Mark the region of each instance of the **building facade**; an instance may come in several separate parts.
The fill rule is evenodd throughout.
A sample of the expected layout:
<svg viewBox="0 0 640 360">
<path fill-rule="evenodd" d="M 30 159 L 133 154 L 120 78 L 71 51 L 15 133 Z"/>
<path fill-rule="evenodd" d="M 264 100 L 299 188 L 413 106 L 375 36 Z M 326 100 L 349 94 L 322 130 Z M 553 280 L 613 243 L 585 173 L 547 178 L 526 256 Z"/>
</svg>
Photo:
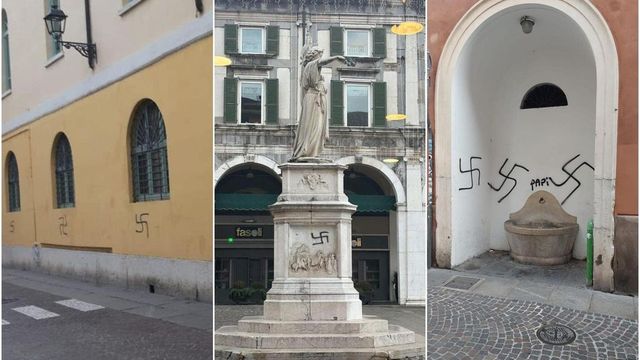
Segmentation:
<svg viewBox="0 0 640 360">
<path fill-rule="evenodd" d="M 327 93 L 330 138 L 322 156 L 349 167 L 345 172 L 345 192 L 358 208 L 352 219 L 353 279 L 357 287 L 371 287 L 374 301 L 424 305 L 426 296 L 425 271 L 425 222 L 426 182 L 425 149 L 424 32 L 402 37 L 391 32 L 391 26 L 404 21 L 422 22 L 424 18 L 424 1 L 354 1 L 324 2 L 267 0 L 249 2 L 215 1 L 215 55 L 230 58 L 233 64 L 215 69 L 215 283 L 216 303 L 229 303 L 231 288 L 255 287 L 268 289 L 273 278 L 273 221 L 267 206 L 274 203 L 281 190 L 280 165 L 290 160 L 300 108 L 299 65 L 305 38 L 325 50 L 324 56 L 343 55 L 354 62 L 353 66 L 335 63 L 321 69 Z M 403 121 L 387 121 L 387 114 L 406 114 Z"/>
<path fill-rule="evenodd" d="M 637 3 L 624 1 L 578 0 L 460 0 L 448 2 L 428 1 L 429 51 L 433 59 L 429 97 L 429 124 L 434 136 L 434 216 L 431 225 L 434 229 L 433 260 L 437 267 L 453 267 L 490 249 L 508 250 L 503 224 L 510 214 L 520 209 L 529 195 L 538 190 L 548 190 L 559 200 L 566 211 L 576 216 L 580 228 L 573 252 L 573 258 L 586 259 L 586 231 L 589 220 L 594 222 L 594 289 L 606 291 L 637 292 L 638 141 L 637 136 Z"/>
<path fill-rule="evenodd" d="M 37 270 L 71 276 L 98 283 L 113 283 L 158 293 L 175 294 L 206 301 L 212 301 L 212 198 L 211 179 L 212 87 L 212 1 L 59 1 L 49 0 L 42 2 L 4 1 L 2 10 L 3 28 L 2 150 L 4 162 L 3 197 L 3 265 Z M 62 40 L 96 43 L 97 59 L 92 69 L 81 54 L 72 48 L 64 48 L 48 33 L 43 19 L 55 5 L 68 15 Z"/>
</svg>

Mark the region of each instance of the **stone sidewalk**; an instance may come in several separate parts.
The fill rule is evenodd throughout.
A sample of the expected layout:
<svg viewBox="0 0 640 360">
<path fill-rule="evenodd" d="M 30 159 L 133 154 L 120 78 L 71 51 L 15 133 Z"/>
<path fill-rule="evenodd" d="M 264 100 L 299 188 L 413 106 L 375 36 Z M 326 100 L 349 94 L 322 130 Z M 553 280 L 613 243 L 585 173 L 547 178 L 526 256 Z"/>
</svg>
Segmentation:
<svg viewBox="0 0 640 360">
<path fill-rule="evenodd" d="M 212 332 L 212 321 L 213 313 L 212 304 L 182 299 L 139 291 L 132 291 L 113 286 L 97 286 L 91 283 L 34 272 L 2 267 L 2 282 L 55 295 L 80 300 L 123 312 L 166 321 L 180 325 Z"/>
<path fill-rule="evenodd" d="M 638 298 L 634 296 L 611 294 L 584 288 L 578 288 L 570 286 L 548 284 L 530 280 L 481 275 L 442 269 L 430 269 L 427 274 L 428 282 L 428 293 L 433 289 L 442 286 L 456 276 L 467 278 L 480 279 L 480 281 L 470 289 L 466 291 L 453 289 L 453 291 L 484 295 L 507 299 L 523 300 L 559 306 L 572 309 L 600 314 L 616 316 L 632 320 L 637 320 L 638 314 Z"/>
<path fill-rule="evenodd" d="M 428 308 L 427 359 L 494 359 L 628 359 L 637 359 L 638 345 L 638 322 L 608 315 L 603 315 L 525 300 L 516 300 L 480 295 L 476 293 L 453 290 L 439 286 L 431 286 L 428 290 Z M 537 331 L 544 325 L 562 325 L 571 328 L 575 333 L 575 340 L 567 345 L 547 345 L 537 338 Z"/>
<path fill-rule="evenodd" d="M 566 265 L 549 267 L 532 266 L 514 263 L 505 252 L 489 252 L 467 261 L 452 270 L 442 269 L 429 269 L 427 273 L 428 284 L 427 291 L 427 358 L 432 359 L 631 359 L 638 359 L 638 300 L 636 296 L 605 293 L 593 290 L 585 286 L 584 273 L 584 262 L 573 261 Z M 575 341 L 566 345 L 551 345 L 543 343 L 537 336 L 537 332 L 544 325 L 566 325 L 576 333 Z"/>
<path fill-rule="evenodd" d="M 564 265 L 544 267 L 519 264 L 510 259 L 508 252 L 492 251 L 469 260 L 451 270 L 443 269 L 429 269 L 427 274 L 428 282 L 428 292 L 435 287 L 441 287 L 457 276 L 470 281 L 479 280 L 476 284 L 464 292 L 508 299 L 531 301 L 599 314 L 616 316 L 632 320 L 638 320 L 638 297 L 620 294 L 612 294 L 593 290 L 585 285 L 584 270 L 584 261 L 573 260 L 568 264 Z"/>
</svg>

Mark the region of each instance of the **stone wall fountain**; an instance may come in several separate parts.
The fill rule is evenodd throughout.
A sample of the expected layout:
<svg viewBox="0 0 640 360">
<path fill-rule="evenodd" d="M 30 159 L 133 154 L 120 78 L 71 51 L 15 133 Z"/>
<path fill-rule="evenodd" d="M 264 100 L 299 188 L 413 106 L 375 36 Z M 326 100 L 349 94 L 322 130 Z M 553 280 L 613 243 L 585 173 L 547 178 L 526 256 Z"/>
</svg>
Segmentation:
<svg viewBox="0 0 640 360">
<path fill-rule="evenodd" d="M 572 252 L 578 230 L 577 218 L 564 211 L 556 198 L 550 193 L 546 191 L 538 191 L 529 196 L 523 208 L 516 212 L 511 214 L 509 219 L 504 224 L 507 235 L 507 239 L 511 249 L 511 257 L 520 263 L 539 265 L 555 265 L 567 263 L 572 258 Z"/>
</svg>

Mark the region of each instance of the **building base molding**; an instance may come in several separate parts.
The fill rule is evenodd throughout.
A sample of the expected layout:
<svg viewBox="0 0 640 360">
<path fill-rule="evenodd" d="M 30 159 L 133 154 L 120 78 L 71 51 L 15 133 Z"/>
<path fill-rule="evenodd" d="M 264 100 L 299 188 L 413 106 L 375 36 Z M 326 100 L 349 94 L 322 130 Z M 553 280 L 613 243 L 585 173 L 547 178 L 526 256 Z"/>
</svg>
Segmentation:
<svg viewBox="0 0 640 360">
<path fill-rule="evenodd" d="M 43 247 L 31 247 L 2 245 L 2 262 L 3 266 L 39 272 L 73 278 L 101 285 L 114 285 L 129 289 L 135 289 L 148 292 L 152 286 L 154 293 L 186 298 L 206 302 L 212 302 L 213 265 L 210 261 L 187 260 L 86 251 L 59 249 Z"/>
</svg>

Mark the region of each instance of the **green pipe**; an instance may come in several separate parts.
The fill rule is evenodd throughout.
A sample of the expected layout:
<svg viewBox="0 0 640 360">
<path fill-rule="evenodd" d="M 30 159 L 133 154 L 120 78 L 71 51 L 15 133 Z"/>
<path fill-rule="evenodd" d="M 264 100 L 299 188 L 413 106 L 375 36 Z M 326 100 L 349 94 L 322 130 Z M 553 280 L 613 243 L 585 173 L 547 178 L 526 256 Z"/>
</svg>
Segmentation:
<svg viewBox="0 0 640 360">
<path fill-rule="evenodd" d="M 593 220 L 590 220 L 587 225 L 587 231 L 586 235 L 587 245 L 587 254 L 586 275 L 586 280 L 587 286 L 592 286 L 593 280 L 593 224 Z"/>
</svg>

